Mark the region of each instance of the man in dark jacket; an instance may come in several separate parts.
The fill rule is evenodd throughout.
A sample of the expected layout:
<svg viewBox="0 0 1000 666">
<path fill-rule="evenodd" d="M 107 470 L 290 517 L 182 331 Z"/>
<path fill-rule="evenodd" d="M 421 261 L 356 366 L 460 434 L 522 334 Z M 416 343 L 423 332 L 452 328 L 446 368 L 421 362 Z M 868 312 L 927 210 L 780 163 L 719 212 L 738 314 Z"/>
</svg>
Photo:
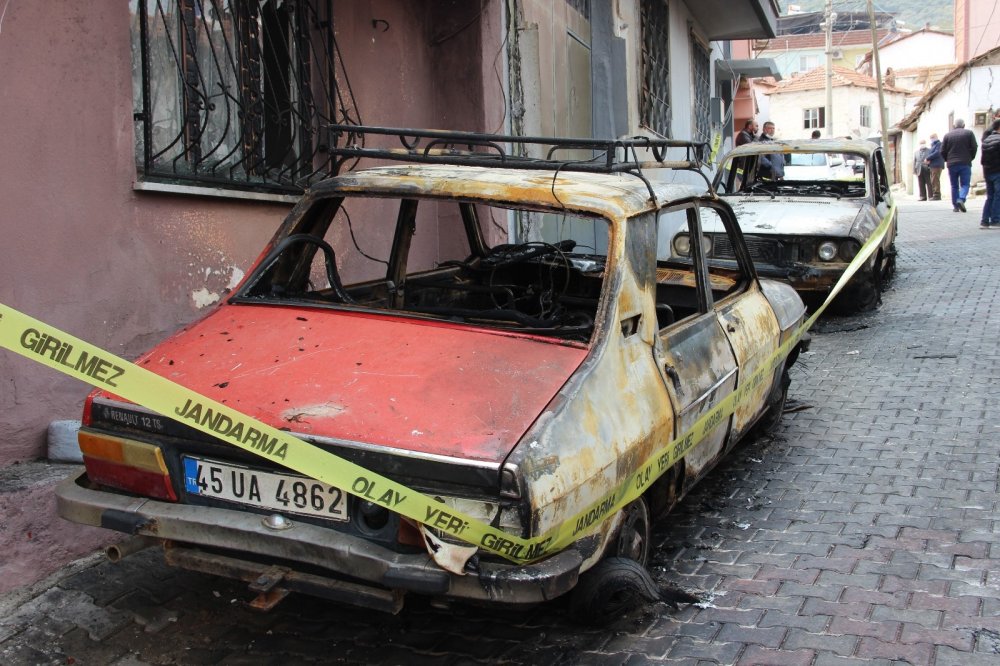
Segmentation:
<svg viewBox="0 0 1000 666">
<path fill-rule="evenodd" d="M 1000 119 L 994 120 L 982 138 L 982 150 L 981 161 L 986 187 L 986 200 L 982 217 L 981 228 L 1000 229 Z"/>
<path fill-rule="evenodd" d="M 783 180 L 784 176 L 784 153 L 775 153 L 773 154 L 762 154 L 760 157 L 760 163 L 758 172 L 761 178 L 767 180 Z M 758 140 L 760 142 L 774 142 L 775 123 L 769 121 L 764 123 L 762 132 Z"/>
<path fill-rule="evenodd" d="M 971 178 L 971 165 L 977 154 L 978 144 L 973 132 L 965 128 L 964 120 L 959 119 L 954 121 L 954 128 L 943 137 L 941 148 L 941 155 L 947 164 L 951 188 L 951 194 L 954 212 L 966 212 L 965 202 L 968 194 Z"/>
<path fill-rule="evenodd" d="M 752 119 L 746 121 L 742 130 L 738 134 L 735 140 L 735 146 L 740 146 L 754 141 L 758 129 L 758 125 L 756 121 Z"/>
<path fill-rule="evenodd" d="M 930 171 L 929 179 L 930 183 L 930 200 L 941 200 L 941 196 L 940 177 L 946 163 L 941 156 L 941 142 L 935 132 L 930 135 L 931 142 L 926 161 Z"/>
</svg>

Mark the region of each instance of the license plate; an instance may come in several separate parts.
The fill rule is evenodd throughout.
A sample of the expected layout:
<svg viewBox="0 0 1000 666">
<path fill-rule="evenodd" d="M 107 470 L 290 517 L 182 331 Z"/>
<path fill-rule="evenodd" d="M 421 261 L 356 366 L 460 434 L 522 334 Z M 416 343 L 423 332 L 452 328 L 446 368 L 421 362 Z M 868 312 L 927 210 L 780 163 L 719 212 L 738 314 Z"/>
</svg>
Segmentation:
<svg viewBox="0 0 1000 666">
<path fill-rule="evenodd" d="M 277 512 L 314 516 L 332 520 L 348 521 L 346 494 L 340 489 L 315 480 L 299 476 L 268 472 L 206 459 L 183 456 L 185 490 L 190 494 L 218 499 L 243 505 L 273 510 Z"/>
</svg>

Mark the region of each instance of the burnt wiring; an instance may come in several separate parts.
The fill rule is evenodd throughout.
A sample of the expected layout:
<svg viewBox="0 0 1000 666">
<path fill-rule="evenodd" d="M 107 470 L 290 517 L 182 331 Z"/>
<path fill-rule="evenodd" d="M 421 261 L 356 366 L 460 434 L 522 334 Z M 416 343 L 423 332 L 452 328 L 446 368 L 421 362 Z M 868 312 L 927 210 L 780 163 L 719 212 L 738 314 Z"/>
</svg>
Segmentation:
<svg viewBox="0 0 1000 666">
<path fill-rule="evenodd" d="M 356 239 L 351 219 L 346 209 L 342 205 L 337 213 L 343 213 L 347 221 L 350 235 L 355 248 L 360 254 L 369 260 L 389 266 L 389 261 L 378 259 L 368 254 L 361 249 Z"/>
</svg>

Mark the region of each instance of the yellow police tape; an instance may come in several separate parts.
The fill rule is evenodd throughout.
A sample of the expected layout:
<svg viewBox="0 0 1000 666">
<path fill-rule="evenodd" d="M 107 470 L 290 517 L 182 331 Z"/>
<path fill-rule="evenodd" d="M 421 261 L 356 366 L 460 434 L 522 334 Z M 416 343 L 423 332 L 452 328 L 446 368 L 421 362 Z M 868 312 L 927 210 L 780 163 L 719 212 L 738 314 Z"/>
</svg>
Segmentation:
<svg viewBox="0 0 1000 666">
<path fill-rule="evenodd" d="M 0 303 L 0 346 L 173 419 L 197 412 L 198 420 L 185 419 L 185 424 L 307 476 L 339 488 L 516 563 L 530 563 L 558 551 L 590 533 L 629 502 L 637 498 L 719 424 L 773 373 L 859 267 L 875 252 L 889 228 L 896 208 L 892 206 L 868 242 L 862 247 L 822 305 L 754 373 L 739 384 L 738 388 L 702 417 L 689 430 L 658 449 L 612 491 L 547 533 L 528 539 L 499 530 L 451 508 L 434 499 L 243 414 Z"/>
</svg>

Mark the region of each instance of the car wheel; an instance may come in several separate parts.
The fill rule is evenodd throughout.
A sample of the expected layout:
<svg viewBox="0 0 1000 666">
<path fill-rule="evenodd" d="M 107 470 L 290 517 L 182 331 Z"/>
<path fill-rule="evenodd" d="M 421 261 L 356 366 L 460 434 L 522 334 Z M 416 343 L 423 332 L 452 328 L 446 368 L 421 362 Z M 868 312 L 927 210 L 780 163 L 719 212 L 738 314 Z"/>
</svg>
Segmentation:
<svg viewBox="0 0 1000 666">
<path fill-rule="evenodd" d="M 660 599 L 660 593 L 646 569 L 633 559 L 621 557 L 610 557 L 602 560 L 582 575 L 570 598 L 570 614 L 575 621 L 588 625 L 607 625 L 644 602 L 653 602 Z"/>
<path fill-rule="evenodd" d="M 881 303 L 882 283 L 882 259 L 880 255 L 871 273 L 861 274 L 856 274 L 845 290 L 831 303 L 831 311 L 840 315 L 846 315 L 874 310 Z"/>
<path fill-rule="evenodd" d="M 651 530 L 651 515 L 647 502 L 643 496 L 627 505 L 623 510 L 623 521 L 618 533 L 614 557 L 620 557 L 633 560 L 643 567 L 648 563 L 650 552 Z"/>
<path fill-rule="evenodd" d="M 774 393 L 769 399 L 766 413 L 757 421 L 753 428 L 753 437 L 759 437 L 768 434 L 780 423 L 787 398 L 788 388 L 790 384 L 790 378 L 786 369 L 782 374 L 780 381 L 780 390 Z"/>
<path fill-rule="evenodd" d="M 888 283 L 895 273 L 896 263 L 896 249 L 894 241 L 889 247 L 882 269 L 882 284 L 884 285 Z"/>
</svg>

